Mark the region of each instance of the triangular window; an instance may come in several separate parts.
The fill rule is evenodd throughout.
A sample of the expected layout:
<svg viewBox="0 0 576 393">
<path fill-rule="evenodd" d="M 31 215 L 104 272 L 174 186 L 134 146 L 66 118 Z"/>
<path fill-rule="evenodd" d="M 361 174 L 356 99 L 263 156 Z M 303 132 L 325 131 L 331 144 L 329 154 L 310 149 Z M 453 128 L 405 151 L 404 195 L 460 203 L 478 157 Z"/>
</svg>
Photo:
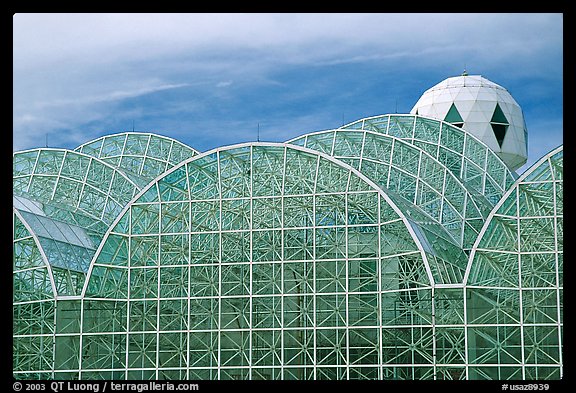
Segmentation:
<svg viewBox="0 0 576 393">
<path fill-rule="evenodd" d="M 463 123 L 464 122 L 456 107 L 454 103 L 453 102 L 449 110 L 444 119 L 444 121 L 454 124 L 457 123 Z M 461 127 L 461 125 L 458 126 Z"/>
<path fill-rule="evenodd" d="M 509 123 L 502 110 L 498 103 L 497 102 L 491 121 L 493 123 L 499 123 L 509 125 Z"/>
<path fill-rule="evenodd" d="M 493 130 L 495 136 L 500 147 L 502 147 L 503 142 L 507 131 L 509 127 L 509 123 L 498 103 L 497 103 L 490 123 Z"/>
<path fill-rule="evenodd" d="M 502 147 L 503 142 L 508 128 L 508 125 L 496 124 L 491 123 L 492 128 L 496 138 L 500 147 Z"/>
</svg>

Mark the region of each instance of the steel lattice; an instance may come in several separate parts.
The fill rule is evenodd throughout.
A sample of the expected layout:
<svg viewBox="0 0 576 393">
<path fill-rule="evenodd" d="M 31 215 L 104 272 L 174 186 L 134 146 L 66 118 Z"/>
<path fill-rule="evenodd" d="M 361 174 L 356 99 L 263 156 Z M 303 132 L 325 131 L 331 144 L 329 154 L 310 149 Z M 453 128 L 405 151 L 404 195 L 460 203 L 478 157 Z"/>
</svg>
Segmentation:
<svg viewBox="0 0 576 393">
<path fill-rule="evenodd" d="M 35 149 L 14 154 L 13 265 L 13 371 L 15 378 L 98 379 L 557 379 L 562 377 L 563 203 L 562 146 L 548 154 L 517 179 L 488 147 L 458 128 L 440 121 L 412 115 L 386 115 L 360 120 L 337 129 L 308 134 L 285 143 L 248 143 L 200 153 L 172 139 L 147 133 L 122 133 L 98 138 L 71 151 L 63 149 Z"/>
</svg>

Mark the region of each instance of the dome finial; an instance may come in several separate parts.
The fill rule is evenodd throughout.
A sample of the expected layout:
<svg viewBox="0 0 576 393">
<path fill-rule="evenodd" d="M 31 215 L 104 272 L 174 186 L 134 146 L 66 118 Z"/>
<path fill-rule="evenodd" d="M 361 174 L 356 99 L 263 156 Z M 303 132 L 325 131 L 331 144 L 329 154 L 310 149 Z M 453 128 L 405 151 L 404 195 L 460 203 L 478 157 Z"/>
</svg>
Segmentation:
<svg viewBox="0 0 576 393">
<path fill-rule="evenodd" d="M 464 70 L 462 74 L 460 75 L 463 76 L 468 76 L 468 74 L 466 70 L 466 68 L 464 68 Z"/>
</svg>

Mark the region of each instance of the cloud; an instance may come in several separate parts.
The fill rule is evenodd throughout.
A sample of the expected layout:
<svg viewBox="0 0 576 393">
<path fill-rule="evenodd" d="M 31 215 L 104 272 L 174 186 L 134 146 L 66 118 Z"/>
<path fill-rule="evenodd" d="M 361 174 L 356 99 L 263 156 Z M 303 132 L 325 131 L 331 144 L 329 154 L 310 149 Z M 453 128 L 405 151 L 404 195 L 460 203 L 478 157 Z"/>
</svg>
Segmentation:
<svg viewBox="0 0 576 393">
<path fill-rule="evenodd" d="M 57 99 L 45 102 L 38 103 L 37 107 L 42 108 L 59 106 L 80 105 L 84 105 L 114 101 L 137 97 L 161 91 L 189 86 L 190 84 L 182 83 L 180 84 L 165 84 L 156 86 L 142 87 L 130 90 L 116 90 L 108 92 L 104 94 L 81 97 L 77 99 Z"/>
<path fill-rule="evenodd" d="M 221 81 L 216 84 L 216 87 L 220 88 L 225 87 L 227 87 L 233 84 L 233 82 L 231 81 Z"/>
<path fill-rule="evenodd" d="M 296 121 L 321 127 L 320 119 L 338 117 L 345 110 L 338 106 L 351 103 L 356 107 L 374 107 L 374 99 L 384 102 L 408 86 L 424 89 L 455 72 L 460 72 L 466 63 L 470 71 L 509 76 L 521 82 L 544 70 L 562 70 L 562 14 L 269 14 L 265 13 L 249 14 L 54 14 L 15 14 L 13 26 L 13 48 L 14 148 L 32 147 L 40 135 L 73 131 L 79 137 L 94 135 L 96 128 L 118 127 L 132 117 L 140 124 L 158 126 L 168 131 L 168 124 L 177 128 L 179 133 L 207 123 L 219 126 L 225 118 L 232 125 L 250 124 L 263 117 L 274 120 L 278 130 L 287 129 Z M 227 143 L 242 130 L 231 133 L 221 132 L 213 143 Z"/>
<path fill-rule="evenodd" d="M 468 48 L 495 56 L 511 52 L 524 53 L 545 48 L 551 37 L 555 37 L 562 28 L 562 14 L 556 14 L 324 14 L 174 14 L 17 14 L 14 18 L 14 65 L 18 67 L 34 64 L 56 64 L 65 61 L 97 62 L 101 64 L 143 60 L 161 56 L 177 55 L 182 58 L 186 52 L 233 59 L 243 52 L 249 55 L 258 54 L 257 61 L 280 59 L 284 62 L 299 63 L 353 58 L 362 52 L 362 56 L 389 57 L 411 57 L 430 48 L 437 48 L 436 53 L 451 53 L 451 44 L 458 43 L 459 49 Z M 209 59 L 199 55 L 200 62 Z"/>
</svg>

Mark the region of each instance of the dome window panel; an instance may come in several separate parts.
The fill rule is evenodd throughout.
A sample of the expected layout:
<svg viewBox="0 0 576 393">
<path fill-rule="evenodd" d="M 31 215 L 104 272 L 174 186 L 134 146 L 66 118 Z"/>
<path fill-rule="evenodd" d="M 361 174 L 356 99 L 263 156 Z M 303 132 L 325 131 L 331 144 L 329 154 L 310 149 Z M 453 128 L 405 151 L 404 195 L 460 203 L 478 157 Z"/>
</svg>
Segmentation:
<svg viewBox="0 0 576 393">
<path fill-rule="evenodd" d="M 496 138 L 500 147 L 502 147 L 503 142 L 507 131 L 509 127 L 509 123 L 501 108 L 499 104 L 497 103 L 492 117 L 490 123 Z"/>
<path fill-rule="evenodd" d="M 444 121 L 451 123 L 459 127 L 463 125 L 464 121 L 461 116 L 454 103 L 453 102 L 449 110 L 444 119 Z M 459 125 L 455 124 L 458 123 Z"/>
</svg>

